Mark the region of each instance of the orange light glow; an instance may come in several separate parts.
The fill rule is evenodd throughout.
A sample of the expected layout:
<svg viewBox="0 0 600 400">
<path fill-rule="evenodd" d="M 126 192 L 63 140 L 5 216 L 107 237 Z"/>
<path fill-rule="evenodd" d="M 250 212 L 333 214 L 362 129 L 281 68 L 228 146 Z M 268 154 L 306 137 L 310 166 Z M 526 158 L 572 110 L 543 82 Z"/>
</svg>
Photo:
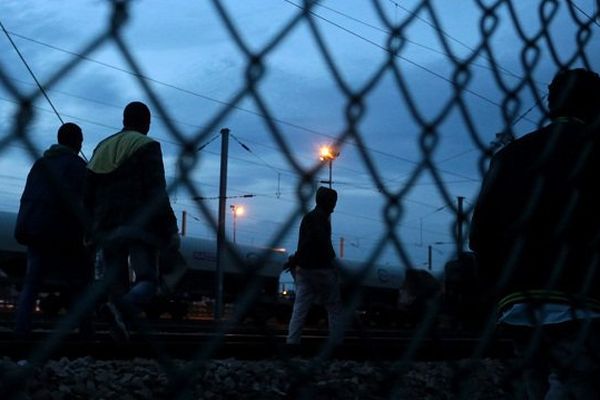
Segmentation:
<svg viewBox="0 0 600 400">
<path fill-rule="evenodd" d="M 327 146 L 324 146 L 320 148 L 320 160 L 324 161 L 327 160 L 332 160 L 336 158 L 339 153 L 336 153 L 331 147 Z"/>
</svg>

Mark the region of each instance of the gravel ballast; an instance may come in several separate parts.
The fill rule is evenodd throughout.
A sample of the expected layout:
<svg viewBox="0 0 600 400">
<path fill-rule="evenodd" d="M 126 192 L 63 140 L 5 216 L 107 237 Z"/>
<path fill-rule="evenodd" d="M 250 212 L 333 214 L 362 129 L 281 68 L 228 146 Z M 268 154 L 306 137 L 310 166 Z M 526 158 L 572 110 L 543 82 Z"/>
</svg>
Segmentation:
<svg viewBox="0 0 600 400">
<path fill-rule="evenodd" d="M 0 361 L 0 393 L 16 399 L 171 399 L 183 394 L 181 398 L 200 399 L 279 399 L 294 398 L 317 399 L 503 399 L 509 397 L 509 369 L 507 361 L 489 360 L 445 362 L 379 363 L 348 361 L 317 361 L 297 358 L 286 360 L 242 361 L 233 359 L 213 360 L 197 364 L 187 361 L 174 361 L 161 365 L 157 361 L 145 359 L 123 360 L 98 360 L 87 357 L 71 360 L 66 358 L 46 362 L 43 366 L 32 369 L 5 358 Z M 19 384 L 18 377 L 29 370 L 31 374 Z"/>
</svg>

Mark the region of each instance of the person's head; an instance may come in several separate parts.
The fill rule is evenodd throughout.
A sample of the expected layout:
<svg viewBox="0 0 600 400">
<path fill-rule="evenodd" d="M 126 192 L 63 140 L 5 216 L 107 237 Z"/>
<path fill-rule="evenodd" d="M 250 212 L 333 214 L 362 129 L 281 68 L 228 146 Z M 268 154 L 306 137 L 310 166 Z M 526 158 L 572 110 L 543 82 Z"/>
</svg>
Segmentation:
<svg viewBox="0 0 600 400">
<path fill-rule="evenodd" d="M 123 114 L 123 126 L 125 130 L 134 130 L 139 132 L 143 134 L 147 134 L 150 128 L 151 114 L 149 108 L 145 104 L 141 102 L 136 101 L 128 104 L 125 108 Z"/>
<path fill-rule="evenodd" d="M 316 202 L 317 206 L 324 210 L 326 212 L 330 214 L 332 213 L 336 205 L 337 201 L 337 192 L 334 190 L 326 187 L 320 186 L 316 193 Z"/>
<path fill-rule="evenodd" d="M 68 122 L 60 126 L 57 133 L 57 140 L 59 144 L 66 146 L 72 149 L 78 154 L 81 149 L 83 140 L 83 136 L 81 128 L 76 124 Z"/>
<path fill-rule="evenodd" d="M 567 117 L 573 117 L 578 118 L 586 122 L 590 122 L 600 114 L 600 78 L 598 74 L 582 68 L 577 69 L 563 70 L 556 74 L 553 80 L 549 86 L 548 105 L 550 118 Z"/>
</svg>

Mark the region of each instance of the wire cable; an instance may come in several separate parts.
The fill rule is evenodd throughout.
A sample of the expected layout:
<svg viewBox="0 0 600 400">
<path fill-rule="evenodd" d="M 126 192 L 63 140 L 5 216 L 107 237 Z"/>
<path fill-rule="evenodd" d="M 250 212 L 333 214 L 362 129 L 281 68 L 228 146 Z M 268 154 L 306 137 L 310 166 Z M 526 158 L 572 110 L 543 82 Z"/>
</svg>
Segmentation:
<svg viewBox="0 0 600 400">
<path fill-rule="evenodd" d="M 39 89 L 49 104 L 61 123 L 64 124 L 64 122 L 58 111 L 49 97 L 45 89 L 41 84 L 33 71 L 19 49 L 16 44 L 13 40 L 9 33 L 4 26 L 0 20 L 0 26 L 14 49 L 23 63 Z"/>
<path fill-rule="evenodd" d="M 358 23 L 388 35 L 393 33 L 392 32 L 375 25 L 369 23 L 352 16 L 321 3 L 316 3 L 316 6 L 330 11 Z M 403 38 L 403 40 L 416 46 L 441 55 L 448 57 L 448 54 L 445 52 L 412 40 L 408 38 Z M 501 73 L 516 78 L 522 79 L 524 78 L 506 68 L 505 68 L 498 65 Z M 471 65 L 490 70 L 494 69 L 485 65 L 473 62 Z M 462 45 L 472 51 L 476 51 L 465 44 Z M 545 86 L 544 84 L 539 82 L 535 82 L 539 85 Z M 446 36 L 451 37 L 449 34 L 445 33 Z M 487 60 L 491 62 L 487 57 L 483 57 Z M 445 32 L 440 28 L 440 32 Z M 452 39 L 459 42 L 458 39 Z"/>
<path fill-rule="evenodd" d="M 290 122 L 276 118 L 266 116 L 266 115 L 217 99 L 152 78 L 142 75 L 137 74 L 124 68 L 118 67 L 105 62 L 94 59 L 69 50 L 64 49 L 57 46 L 10 31 L 11 35 L 42 46 L 77 57 L 86 61 L 93 63 L 143 79 L 147 80 L 158 85 L 164 86 L 202 99 L 231 107 L 239 111 L 254 115 L 263 119 L 269 119 L 279 124 L 297 129 L 319 137 L 323 137 L 333 140 L 338 140 L 335 136 L 329 135 L 325 133 Z M 370 152 L 408 163 L 415 164 L 419 164 L 416 161 L 380 150 L 365 146 L 364 148 Z M 353 141 L 343 141 L 343 144 L 357 146 Z M 435 75 L 444 80 L 452 82 L 441 75 L 431 71 Z M 382 47 L 373 42 L 375 46 L 382 48 Z M 493 102 L 495 106 L 501 106 Z M 528 120 L 530 122 L 535 124 L 535 122 Z"/>
<path fill-rule="evenodd" d="M 39 89 L 49 104 L 62 125 L 64 122 L 61 116 L 48 95 L 45 89 L 41 84 L 14 41 L 0 20 L 0 26 L 3 31 L 10 42 L 13 48 L 16 52 L 23 63 Z M 88 160 L 81 148 L 79 152 L 83 159 L 87 162 Z"/>
<path fill-rule="evenodd" d="M 312 15 L 356 37 L 400 59 L 445 81 L 454 87 L 454 86 L 458 85 L 450 79 L 406 57 L 392 52 L 387 48 L 363 36 L 328 19 L 312 11 L 308 10 L 304 7 L 295 3 L 290 0 L 283 0 L 283 1 L 303 10 Z M 471 89 L 463 87 L 462 90 L 490 104 L 502 109 L 502 105 L 495 101 Z M 536 122 L 529 119 L 525 118 L 529 123 L 536 124 Z"/>
<path fill-rule="evenodd" d="M 600 18 L 600 15 L 597 15 L 600 13 L 597 9 L 595 18 L 587 13 L 578 6 L 574 1 L 570 0 L 568 0 L 568 4 L 569 3 L 577 10 L 585 16 L 596 25 L 600 27 L 600 23 L 598 22 L 598 18 Z M 596 3 L 596 7 L 598 7 L 598 3 Z"/>
</svg>

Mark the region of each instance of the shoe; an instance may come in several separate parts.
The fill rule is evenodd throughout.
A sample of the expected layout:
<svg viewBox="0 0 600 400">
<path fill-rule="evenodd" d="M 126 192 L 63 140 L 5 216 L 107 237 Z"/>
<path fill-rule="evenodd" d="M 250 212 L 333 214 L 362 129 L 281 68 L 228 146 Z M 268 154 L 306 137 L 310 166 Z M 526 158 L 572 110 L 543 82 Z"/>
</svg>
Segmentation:
<svg viewBox="0 0 600 400">
<path fill-rule="evenodd" d="M 114 303 L 108 302 L 105 305 L 106 312 L 108 321 L 110 326 L 109 331 L 110 336 L 118 343 L 128 342 L 130 337 L 129 332 L 122 313 L 117 307 Z"/>
</svg>

